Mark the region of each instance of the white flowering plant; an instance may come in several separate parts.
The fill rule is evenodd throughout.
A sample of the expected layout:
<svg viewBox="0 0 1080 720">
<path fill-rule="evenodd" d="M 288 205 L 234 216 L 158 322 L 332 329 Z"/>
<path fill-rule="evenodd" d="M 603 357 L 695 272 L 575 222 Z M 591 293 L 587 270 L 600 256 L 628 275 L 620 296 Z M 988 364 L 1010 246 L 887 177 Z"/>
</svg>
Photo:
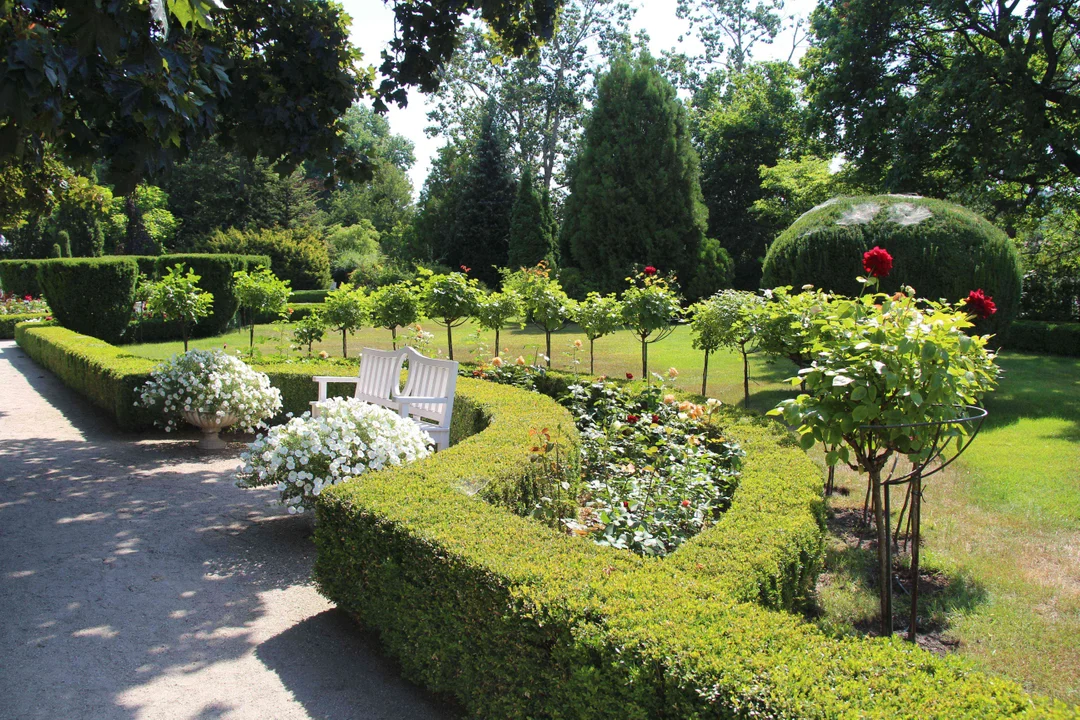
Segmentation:
<svg viewBox="0 0 1080 720">
<path fill-rule="evenodd" d="M 154 369 L 149 380 L 141 387 L 137 405 L 160 409 L 166 417 L 162 424 L 168 432 L 174 429 L 184 420 L 183 412 L 195 412 L 233 418 L 236 426 L 250 431 L 267 426 L 264 421 L 278 413 L 282 406 L 280 391 L 271 386 L 267 375 L 253 369 L 238 358 L 217 350 L 201 350 L 195 349 L 172 357 Z"/>
<path fill-rule="evenodd" d="M 246 488 L 275 485 L 281 494 L 281 501 L 290 514 L 301 514 L 312 507 L 315 499 L 326 488 L 367 471 L 402 465 L 428 456 L 430 440 L 414 422 L 385 408 L 349 398 L 332 398 L 319 403 L 319 417 L 306 413 L 272 429 L 257 438 L 241 456 L 243 464 L 237 474 L 237 485 Z"/>
</svg>

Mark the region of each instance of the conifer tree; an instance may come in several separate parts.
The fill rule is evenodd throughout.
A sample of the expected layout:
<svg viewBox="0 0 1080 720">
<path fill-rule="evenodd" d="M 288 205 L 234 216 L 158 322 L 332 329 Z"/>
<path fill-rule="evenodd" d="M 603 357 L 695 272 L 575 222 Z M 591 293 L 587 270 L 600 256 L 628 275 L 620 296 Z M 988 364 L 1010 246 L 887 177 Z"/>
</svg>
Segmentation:
<svg viewBox="0 0 1080 720">
<path fill-rule="evenodd" d="M 555 259 L 554 239 L 552 234 L 550 213 L 536 189 L 531 168 L 526 168 L 519 183 L 511 218 L 508 254 L 509 267 L 515 269 L 523 267 L 532 267 L 545 260 L 550 267 Z"/>
<path fill-rule="evenodd" d="M 686 111 L 676 97 L 675 88 L 658 73 L 653 58 L 644 53 L 634 60 L 618 59 L 599 83 L 596 103 L 586 126 L 583 149 L 575 163 L 570 195 L 566 204 L 563 231 L 575 265 L 602 292 L 620 290 L 635 266 L 650 265 L 677 273 L 681 282 L 690 282 L 696 269 L 707 222 L 707 210 L 702 201 L 698 156 L 692 146 Z"/>
<path fill-rule="evenodd" d="M 499 278 L 496 268 L 507 266 L 510 223 L 515 197 L 515 183 L 511 173 L 509 158 L 498 127 L 495 107 L 489 106 L 458 197 L 453 239 L 445 260 L 453 266 L 470 267 L 472 276 L 494 286 Z"/>
</svg>

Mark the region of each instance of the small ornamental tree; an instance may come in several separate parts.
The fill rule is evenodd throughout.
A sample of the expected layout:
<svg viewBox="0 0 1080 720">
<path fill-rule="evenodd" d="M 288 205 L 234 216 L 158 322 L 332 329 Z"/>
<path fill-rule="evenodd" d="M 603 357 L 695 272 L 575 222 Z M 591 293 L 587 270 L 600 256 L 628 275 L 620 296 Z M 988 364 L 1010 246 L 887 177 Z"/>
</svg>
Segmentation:
<svg viewBox="0 0 1080 720">
<path fill-rule="evenodd" d="M 312 312 L 301 319 L 296 323 L 293 332 L 293 337 L 296 343 L 302 346 L 306 345 L 308 354 L 311 355 L 313 343 L 322 340 L 325 334 L 326 326 L 326 320 L 321 312 Z"/>
<path fill-rule="evenodd" d="M 736 349 L 742 354 L 743 366 L 744 404 L 749 408 L 749 373 L 748 354 L 755 349 L 763 316 L 764 299 L 750 292 L 730 290 L 725 290 L 691 307 L 692 316 L 691 327 L 693 347 L 704 351 L 704 365 L 701 395 L 707 394 L 708 360 L 710 354 L 723 347 Z"/>
<path fill-rule="evenodd" d="M 583 303 L 578 304 L 574 318 L 589 342 L 590 374 L 595 374 L 594 361 L 594 343 L 596 339 L 613 333 L 623 325 L 623 305 L 613 293 L 605 296 L 595 292 L 590 292 Z"/>
<path fill-rule="evenodd" d="M 532 268 L 524 268 L 507 276 L 503 286 L 518 293 L 521 298 L 527 321 L 545 332 L 546 348 L 546 367 L 551 368 L 551 335 L 562 328 L 574 314 L 575 303 L 566 294 L 557 280 L 551 277 L 547 262 L 541 262 Z"/>
<path fill-rule="evenodd" d="M 350 283 L 344 283 L 326 296 L 325 302 L 324 318 L 328 327 L 341 331 L 343 356 L 347 358 L 347 334 L 361 328 L 369 319 L 368 311 L 367 298 L 362 288 L 354 288 Z"/>
<path fill-rule="evenodd" d="M 253 356 L 254 346 L 254 333 L 256 318 L 259 314 L 281 315 L 285 313 L 291 289 L 289 281 L 278 279 L 269 268 L 262 267 L 251 272 L 239 271 L 233 274 L 235 282 L 235 294 L 243 315 L 247 316 L 249 328 L 249 351 Z"/>
<path fill-rule="evenodd" d="M 521 315 L 523 311 L 520 298 L 514 291 L 509 289 L 502 292 L 493 292 L 483 296 L 479 300 L 475 314 L 476 321 L 484 328 L 495 332 L 495 356 L 500 356 L 500 332 L 512 319 Z"/>
<path fill-rule="evenodd" d="M 675 324 L 682 312 L 679 300 L 678 291 L 673 278 L 669 280 L 660 275 L 654 266 L 646 266 L 643 271 L 633 278 L 626 278 L 631 285 L 623 294 L 623 322 L 639 339 L 641 345 L 642 371 L 643 376 L 649 383 L 648 366 L 648 345 L 659 341 L 669 336 L 675 330 Z"/>
<path fill-rule="evenodd" d="M 829 294 L 805 285 L 802 292 L 792 294 L 790 285 L 765 291 L 764 295 L 768 301 L 765 306 L 759 334 L 759 348 L 767 354 L 790 359 L 799 368 L 806 368 L 812 360 L 812 343 L 815 330 L 814 319 L 832 299 Z"/>
<path fill-rule="evenodd" d="M 373 292 L 368 300 L 372 326 L 391 330 L 393 350 L 396 350 L 397 328 L 404 327 L 416 322 L 419 316 L 420 308 L 419 299 L 411 285 L 407 283 L 398 283 L 384 286 Z"/>
<path fill-rule="evenodd" d="M 464 273 L 454 272 L 443 274 L 434 274 L 430 269 L 420 268 L 419 273 L 421 284 L 421 305 L 425 315 L 445 326 L 447 330 L 448 356 L 453 361 L 454 355 L 452 336 L 452 329 L 463 324 L 476 313 L 481 293 L 476 280 L 467 277 Z"/>
<path fill-rule="evenodd" d="M 916 298 L 910 286 L 894 295 L 872 292 L 888 269 L 868 255 L 864 268 L 872 275 L 868 279 L 860 278 L 868 292 L 859 298 L 833 297 L 812 318 L 808 331 L 813 360 L 792 382 L 805 383 L 806 393 L 780 403 L 770 414 L 782 415 L 787 424 L 797 426 L 804 450 L 821 441 L 825 446 L 828 466 L 841 462 L 868 474 L 877 534 L 881 600 L 881 634 L 892 634 L 890 522 L 882 494 L 884 468 L 893 456 L 904 455 L 915 465 L 925 462 L 953 442 L 958 450 L 969 429 L 960 419 L 995 386 L 998 373 L 993 354 L 986 349 L 989 336 L 968 336 L 976 312 L 989 315 L 987 307 L 969 302 L 964 307 Z"/>
<path fill-rule="evenodd" d="M 190 326 L 211 313 L 214 299 L 213 295 L 200 289 L 197 282 L 202 278 L 189 268 L 184 274 L 184 263 L 179 263 L 169 269 L 160 280 L 149 285 L 146 296 L 146 310 L 152 315 L 160 315 L 167 320 L 175 320 L 180 321 L 185 353 L 188 349 Z"/>
</svg>

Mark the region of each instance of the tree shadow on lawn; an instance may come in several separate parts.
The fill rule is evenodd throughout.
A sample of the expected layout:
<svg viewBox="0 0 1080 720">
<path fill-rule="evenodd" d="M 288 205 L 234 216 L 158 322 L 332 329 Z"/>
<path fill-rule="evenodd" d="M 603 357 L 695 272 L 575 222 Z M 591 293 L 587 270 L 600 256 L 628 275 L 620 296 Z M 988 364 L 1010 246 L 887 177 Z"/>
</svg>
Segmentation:
<svg viewBox="0 0 1080 720">
<path fill-rule="evenodd" d="M 877 545 L 872 525 L 863 521 L 862 507 L 830 507 L 827 513 L 828 534 L 823 571 L 806 615 L 827 633 L 838 635 L 879 635 Z M 956 649 L 958 643 L 948 638 L 948 617 L 957 612 L 968 613 L 989 600 L 986 588 L 969 575 L 957 570 L 934 567 L 923 557 L 920 565 L 917 640 L 921 646 L 941 654 Z M 907 633 L 912 584 L 909 553 L 905 552 L 904 535 L 898 538 L 901 553 L 894 552 L 893 578 L 894 632 Z M 836 612 L 828 613 L 821 603 L 823 594 L 834 592 L 846 596 L 832 602 L 847 607 L 841 618 Z"/>
<path fill-rule="evenodd" d="M 1013 425 L 1022 419 L 1059 418 L 1072 422 L 1076 432 L 1062 438 L 1071 441 L 1080 441 L 1080 359 L 1045 355 L 1018 355 L 1002 353 L 997 360 L 1003 371 L 998 387 L 986 397 L 986 407 L 989 413 L 984 428 L 989 430 Z"/>
</svg>

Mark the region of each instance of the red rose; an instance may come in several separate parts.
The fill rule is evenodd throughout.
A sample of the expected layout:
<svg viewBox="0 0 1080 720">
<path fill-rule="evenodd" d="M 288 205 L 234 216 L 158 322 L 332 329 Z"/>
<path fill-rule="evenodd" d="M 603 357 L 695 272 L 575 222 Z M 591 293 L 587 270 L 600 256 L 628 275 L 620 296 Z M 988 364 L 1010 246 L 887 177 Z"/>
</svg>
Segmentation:
<svg viewBox="0 0 1080 720">
<path fill-rule="evenodd" d="M 32 296 L 30 295 L 25 295 L 24 298 L 25 301 L 29 302 L 33 300 Z"/>
<path fill-rule="evenodd" d="M 644 274 L 648 276 L 652 276 L 657 273 L 657 269 L 653 266 L 649 265 L 644 268 Z"/>
<path fill-rule="evenodd" d="M 690 501 L 688 499 L 684 499 L 680 502 L 682 507 L 687 507 L 690 505 Z"/>
<path fill-rule="evenodd" d="M 633 414 L 629 414 L 626 418 L 626 422 L 629 424 L 633 424 L 637 423 L 641 418 L 637 415 Z"/>
<path fill-rule="evenodd" d="M 889 275 L 893 265 L 893 257 L 884 249 L 876 246 L 863 254 L 863 266 L 866 273 L 871 276 L 880 278 Z"/>
<path fill-rule="evenodd" d="M 982 289 L 978 289 L 970 292 L 968 297 L 965 302 L 965 306 L 969 312 L 982 319 L 987 319 L 996 312 L 996 305 L 991 297 L 986 296 Z"/>
<path fill-rule="evenodd" d="M 658 415 L 654 413 L 651 417 L 651 420 L 653 424 L 658 424 L 660 423 L 660 419 Z"/>
<path fill-rule="evenodd" d="M 628 372 L 625 375 L 626 379 L 628 380 L 632 380 L 634 376 L 633 375 L 632 373 Z"/>
</svg>

